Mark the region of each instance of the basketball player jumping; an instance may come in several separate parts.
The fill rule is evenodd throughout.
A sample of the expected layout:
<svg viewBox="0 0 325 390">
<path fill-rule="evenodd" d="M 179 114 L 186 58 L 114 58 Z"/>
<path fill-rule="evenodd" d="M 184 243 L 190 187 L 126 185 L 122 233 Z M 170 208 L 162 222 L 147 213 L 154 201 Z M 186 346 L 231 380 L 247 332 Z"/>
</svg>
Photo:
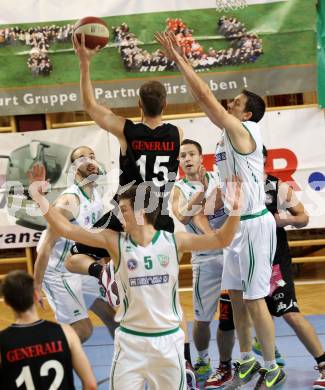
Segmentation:
<svg viewBox="0 0 325 390">
<path fill-rule="evenodd" d="M 228 106 L 228 111 L 219 103 L 207 85 L 194 71 L 179 46 L 175 36 L 171 33 L 156 33 L 156 39 L 164 48 L 168 57 L 175 61 L 186 80 L 196 100 L 210 119 L 218 128 L 223 129 L 222 138 L 216 149 L 216 162 L 218 166 L 222 183 L 231 180 L 232 175 L 237 174 L 243 182 L 243 190 L 245 198 L 241 211 L 240 229 L 236 235 L 230 247 L 224 250 L 224 256 L 225 260 L 222 281 L 222 288 L 229 290 L 233 309 L 235 325 L 240 344 L 241 360 L 236 363 L 235 372 L 232 383 L 226 386 L 227 390 L 236 389 L 248 382 L 260 371 L 260 376 L 254 389 L 272 389 L 280 385 L 285 379 L 285 373 L 276 363 L 274 354 L 275 344 L 275 334 L 273 321 L 267 308 L 264 297 L 269 294 L 273 260 L 276 245 L 275 222 L 271 213 L 266 209 L 265 204 L 263 157 L 262 150 L 263 145 L 259 128 L 257 124 L 263 116 L 265 111 L 265 105 L 263 99 L 251 92 L 245 91 L 236 97 Z M 252 351 L 251 319 L 260 342 L 264 361 L 264 369 L 258 363 Z M 228 208 L 226 201 L 224 206 Z"/>
</svg>

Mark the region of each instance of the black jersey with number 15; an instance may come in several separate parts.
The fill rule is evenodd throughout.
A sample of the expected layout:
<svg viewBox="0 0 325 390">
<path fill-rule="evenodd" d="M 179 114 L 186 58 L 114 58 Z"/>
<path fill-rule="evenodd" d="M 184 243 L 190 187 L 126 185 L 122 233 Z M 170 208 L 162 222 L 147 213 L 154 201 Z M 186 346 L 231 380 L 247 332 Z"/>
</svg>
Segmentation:
<svg viewBox="0 0 325 390">
<path fill-rule="evenodd" d="M 0 332 L 0 355 L 1 359 L 0 370 L 0 388 L 4 390 L 12 390 L 16 389 L 25 390 L 33 389 L 38 390 L 46 389 L 69 390 L 75 389 L 73 381 L 73 375 L 71 355 L 68 343 L 64 333 L 60 325 L 49 321 L 41 320 L 31 324 L 21 325 L 15 324 Z"/>
<path fill-rule="evenodd" d="M 143 123 L 134 124 L 131 120 L 126 120 L 124 132 L 128 147 L 126 156 L 120 158 L 120 167 L 123 172 L 120 178 L 120 184 L 123 185 L 129 183 L 133 180 L 138 184 L 144 181 L 152 182 L 153 186 L 161 197 L 169 196 L 172 185 L 166 187 L 166 184 L 174 182 L 176 178 L 179 163 L 178 159 L 180 146 L 179 132 L 177 127 L 169 123 L 164 123 L 160 125 L 153 130 Z"/>
</svg>

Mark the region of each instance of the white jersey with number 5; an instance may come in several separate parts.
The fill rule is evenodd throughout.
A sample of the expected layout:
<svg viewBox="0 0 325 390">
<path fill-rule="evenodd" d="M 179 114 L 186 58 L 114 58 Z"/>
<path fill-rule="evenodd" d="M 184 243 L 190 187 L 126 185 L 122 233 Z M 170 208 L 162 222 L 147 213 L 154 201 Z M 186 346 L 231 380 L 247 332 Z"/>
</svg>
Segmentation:
<svg viewBox="0 0 325 390">
<path fill-rule="evenodd" d="M 225 186 L 226 181 L 231 181 L 233 175 L 237 175 L 243 181 L 242 188 L 244 194 L 241 215 L 253 214 L 259 212 L 265 208 L 264 174 L 263 153 L 262 155 L 263 144 L 259 126 L 256 122 L 247 121 L 242 123 L 255 142 L 256 146 L 255 150 L 251 153 L 247 154 L 243 154 L 237 151 L 232 144 L 230 139 L 226 131 L 223 132 L 222 138 L 217 146 L 216 153 L 216 163 L 219 170 L 221 179 L 223 184 L 222 189 L 224 194 Z M 225 208 L 229 209 L 229 205 L 225 204 Z"/>
<path fill-rule="evenodd" d="M 116 321 L 120 322 L 121 328 L 125 332 L 142 335 L 158 335 L 172 333 L 178 328 L 182 317 L 178 293 L 178 282 L 179 266 L 178 257 L 174 234 L 164 231 L 157 231 L 149 244 L 145 247 L 137 245 L 127 233 L 120 233 L 119 241 L 120 255 L 119 264 L 116 270 L 116 278 L 121 302 L 116 317 Z"/>
</svg>

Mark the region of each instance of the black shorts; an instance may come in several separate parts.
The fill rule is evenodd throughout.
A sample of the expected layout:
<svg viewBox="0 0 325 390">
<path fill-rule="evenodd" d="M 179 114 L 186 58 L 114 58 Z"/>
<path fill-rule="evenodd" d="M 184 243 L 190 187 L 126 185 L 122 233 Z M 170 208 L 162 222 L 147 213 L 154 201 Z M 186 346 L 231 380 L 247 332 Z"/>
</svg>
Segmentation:
<svg viewBox="0 0 325 390">
<path fill-rule="evenodd" d="M 275 264 L 273 266 L 271 282 L 271 294 L 265 298 L 269 311 L 273 316 L 280 317 L 287 313 L 292 312 L 300 312 L 298 305 L 295 293 L 295 288 L 293 279 L 291 265 L 291 256 L 288 252 L 275 259 Z"/>
</svg>

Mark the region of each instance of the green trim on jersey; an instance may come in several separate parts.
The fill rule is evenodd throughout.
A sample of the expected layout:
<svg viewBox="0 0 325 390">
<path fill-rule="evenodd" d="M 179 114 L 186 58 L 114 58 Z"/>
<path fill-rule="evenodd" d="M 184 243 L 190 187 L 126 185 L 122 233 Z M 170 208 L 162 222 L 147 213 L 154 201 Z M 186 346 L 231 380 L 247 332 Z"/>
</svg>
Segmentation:
<svg viewBox="0 0 325 390">
<path fill-rule="evenodd" d="M 74 293 L 73 291 L 67 282 L 63 277 L 62 280 L 63 285 L 69 294 L 80 307 L 82 307 L 82 305 L 79 301 L 77 297 Z"/>
<path fill-rule="evenodd" d="M 274 237 L 273 238 L 274 234 L 273 229 L 272 231 L 271 237 L 270 250 L 270 263 L 271 267 L 272 267 L 274 259 L 273 253 Z"/>
<path fill-rule="evenodd" d="M 152 244 L 155 244 L 157 241 L 160 235 L 160 230 L 157 230 L 153 237 L 151 241 Z"/>
<path fill-rule="evenodd" d="M 114 363 L 112 369 L 111 382 L 112 386 L 112 390 L 114 390 L 115 389 L 114 384 L 114 377 L 115 371 L 119 356 L 121 352 L 121 350 L 119 350 L 116 356 L 116 360 L 115 358 Z"/>
<path fill-rule="evenodd" d="M 251 283 L 252 279 L 255 269 L 255 258 L 253 245 L 248 235 L 249 256 L 249 270 L 247 284 L 246 286 L 248 289 Z"/>
<path fill-rule="evenodd" d="M 257 147 L 256 142 L 252 134 L 248 128 L 244 123 L 245 122 L 241 122 L 241 123 L 243 126 L 248 132 L 253 140 L 255 144 L 255 147 L 253 151 L 249 153 L 242 153 L 237 150 L 232 143 L 231 139 L 227 132 L 226 132 L 233 150 L 238 154 L 243 156 L 247 156 L 255 152 Z"/>
<path fill-rule="evenodd" d="M 116 273 L 118 270 L 120 266 L 121 260 L 121 232 L 119 232 L 118 241 L 118 263 L 116 269 L 114 265 L 114 272 Z"/>
<path fill-rule="evenodd" d="M 181 322 L 181 317 L 177 309 L 177 297 L 178 285 L 178 281 L 176 281 L 173 287 L 172 292 L 172 308 L 174 313 L 179 319 Z"/>
<path fill-rule="evenodd" d="M 262 210 L 253 214 L 249 214 L 241 216 L 240 219 L 241 221 L 245 220 L 252 219 L 262 216 L 268 213 L 269 212 L 267 208 L 266 208 Z"/>
<path fill-rule="evenodd" d="M 153 236 L 150 242 L 147 246 L 151 243 L 151 244 L 155 244 L 158 239 L 160 235 L 160 230 L 157 230 Z M 139 246 L 144 248 L 146 248 L 142 246 L 137 243 L 132 239 L 131 235 L 129 235 L 129 239 L 130 241 L 135 247 Z"/>
<path fill-rule="evenodd" d="M 180 355 L 178 349 L 177 351 L 178 359 L 180 367 L 180 371 L 181 377 L 180 381 L 179 390 L 183 390 L 184 388 L 185 375 L 184 374 L 184 367 L 182 363 L 182 359 Z"/>
<path fill-rule="evenodd" d="M 55 270 L 59 270 L 58 269 L 61 265 L 65 259 L 67 252 L 69 248 L 70 244 L 69 240 L 66 240 L 65 243 L 64 248 L 57 264 L 55 267 Z"/>
<path fill-rule="evenodd" d="M 129 307 L 129 301 L 127 295 L 127 289 L 123 281 L 121 279 L 121 284 L 124 291 L 124 300 L 123 298 L 124 312 L 123 317 L 121 319 L 120 323 L 122 323 Z"/>
<path fill-rule="evenodd" d="M 180 260 L 178 254 L 177 246 L 176 242 L 175 235 L 176 234 L 172 233 L 173 242 L 175 247 L 176 256 L 178 264 L 180 264 Z"/>
<path fill-rule="evenodd" d="M 81 193 L 86 199 L 87 200 L 90 202 L 92 202 L 92 200 L 87 194 L 84 190 L 79 184 L 80 183 L 75 182 L 75 184 L 80 191 Z"/>
<path fill-rule="evenodd" d="M 119 329 L 125 333 L 126 333 L 138 336 L 151 337 L 158 337 L 167 335 L 175 333 L 180 329 L 179 327 L 165 331 L 159 332 L 150 333 L 144 332 L 135 331 L 128 328 L 126 328 L 122 326 L 120 326 Z"/>
<path fill-rule="evenodd" d="M 186 184 L 192 189 L 196 190 L 196 187 L 191 184 L 187 178 L 183 178 L 183 182 Z"/>
<path fill-rule="evenodd" d="M 202 300 L 201 299 L 199 289 L 200 272 L 200 267 L 198 267 L 198 273 L 197 277 L 195 281 L 195 293 L 197 300 L 200 305 L 202 310 L 203 310 Z"/>
</svg>

